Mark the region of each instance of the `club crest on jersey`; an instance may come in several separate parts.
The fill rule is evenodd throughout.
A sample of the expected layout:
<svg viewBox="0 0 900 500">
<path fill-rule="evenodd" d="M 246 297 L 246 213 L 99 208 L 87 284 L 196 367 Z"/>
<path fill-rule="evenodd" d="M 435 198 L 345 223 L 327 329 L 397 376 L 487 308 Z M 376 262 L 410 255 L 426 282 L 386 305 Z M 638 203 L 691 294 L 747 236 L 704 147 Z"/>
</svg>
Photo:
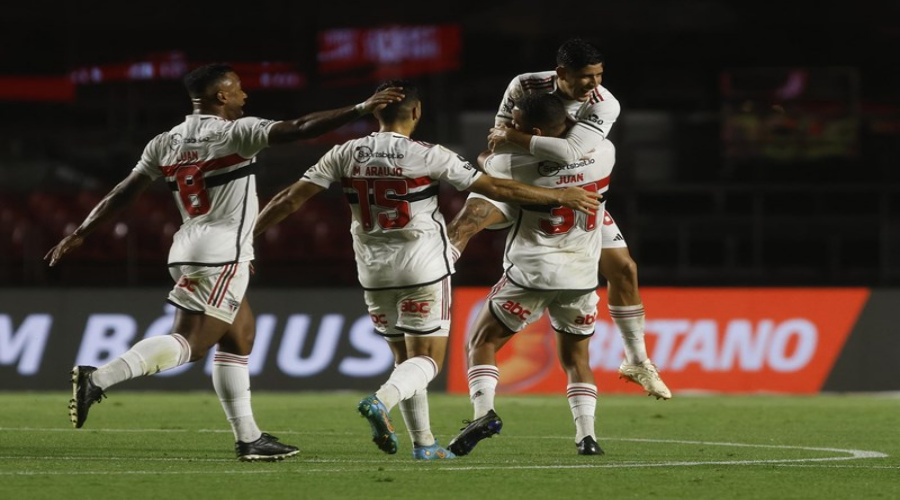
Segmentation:
<svg viewBox="0 0 900 500">
<path fill-rule="evenodd" d="M 463 167 L 466 169 L 470 170 L 474 169 L 474 166 L 465 158 L 461 155 L 457 154 L 457 159 L 461 162 L 463 163 Z"/>
</svg>

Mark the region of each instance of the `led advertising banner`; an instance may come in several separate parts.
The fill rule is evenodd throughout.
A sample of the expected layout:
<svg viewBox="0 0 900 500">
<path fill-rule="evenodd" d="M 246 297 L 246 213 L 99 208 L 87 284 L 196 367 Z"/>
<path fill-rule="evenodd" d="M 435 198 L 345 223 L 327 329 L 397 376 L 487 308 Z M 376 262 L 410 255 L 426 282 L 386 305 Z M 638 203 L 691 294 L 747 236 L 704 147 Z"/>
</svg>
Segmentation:
<svg viewBox="0 0 900 500">
<path fill-rule="evenodd" d="M 165 303 L 167 290 L 137 290 L 69 289 L 60 291 L 40 290 L 0 290 L 0 389 L 69 390 L 68 373 L 75 364 L 98 366 L 123 353 L 132 345 L 145 337 L 170 333 L 175 308 Z M 256 316 L 257 332 L 249 367 L 254 389 L 289 390 L 377 389 L 393 368 L 393 357 L 385 341 L 375 333 L 360 290 L 311 290 L 251 291 L 248 298 Z M 211 389 L 212 352 L 202 360 L 151 376 L 124 382 L 121 389 L 180 390 Z"/>
<path fill-rule="evenodd" d="M 648 354 L 672 392 L 734 392 L 815 393 L 821 391 L 869 296 L 868 289 L 751 288 L 643 288 L 641 292 L 646 312 L 646 341 Z M 513 337 L 499 353 L 500 383 L 497 391 L 511 393 L 556 393 L 565 391 L 566 379 L 557 359 L 554 333 L 546 314 Z M 617 370 L 623 358 L 622 338 L 606 312 L 605 290 L 601 290 L 594 335 L 590 345 L 591 362 L 600 393 L 641 393 L 641 387 L 618 379 Z M 448 391 L 467 394 L 464 348 L 470 324 L 482 306 L 489 288 L 456 289 L 454 297 L 454 317 L 448 366 Z"/>
<path fill-rule="evenodd" d="M 646 316 L 647 351 L 673 393 L 783 393 L 810 394 L 822 391 L 899 391 L 900 381 L 895 375 L 900 339 L 893 326 L 900 323 L 900 291 L 857 288 L 642 288 Z M 166 289 L 0 289 L 0 390 L 69 390 L 69 370 L 75 364 L 100 365 L 121 354 L 142 338 L 169 333 L 175 310 L 165 303 Z M 256 317 L 257 335 L 249 365 L 254 390 L 300 391 L 345 390 L 373 391 L 386 379 L 394 364 L 390 349 L 374 330 L 359 289 L 275 289 L 251 290 L 248 296 Z M 555 337 L 546 315 L 515 336 L 499 353 L 500 393 L 558 393 L 565 390 L 566 380 L 557 360 Z M 428 389 L 467 394 L 465 350 L 468 327 L 481 307 L 489 288 L 457 288 L 454 292 L 450 345 L 444 371 Z M 603 291 L 590 346 L 590 359 L 600 392 L 643 394 L 639 386 L 618 379 L 617 369 L 623 358 L 622 340 L 607 313 Z M 211 390 L 211 357 L 209 353 L 204 359 L 172 370 L 122 383 L 121 390 Z"/>
</svg>

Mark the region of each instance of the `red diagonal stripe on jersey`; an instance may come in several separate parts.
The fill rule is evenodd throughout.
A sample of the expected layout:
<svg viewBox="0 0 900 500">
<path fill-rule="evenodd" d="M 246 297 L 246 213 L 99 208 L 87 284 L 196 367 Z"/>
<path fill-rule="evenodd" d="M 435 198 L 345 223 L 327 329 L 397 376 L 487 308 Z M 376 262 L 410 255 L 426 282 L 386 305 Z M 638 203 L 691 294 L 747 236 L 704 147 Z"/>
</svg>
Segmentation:
<svg viewBox="0 0 900 500">
<path fill-rule="evenodd" d="M 212 159 L 212 160 L 191 164 L 198 166 L 203 172 L 207 172 L 229 167 L 230 167 L 249 160 L 235 153 L 224 157 Z M 176 170 L 185 164 L 178 163 L 173 165 L 162 166 L 161 169 L 164 175 L 168 177 L 174 175 Z"/>
</svg>

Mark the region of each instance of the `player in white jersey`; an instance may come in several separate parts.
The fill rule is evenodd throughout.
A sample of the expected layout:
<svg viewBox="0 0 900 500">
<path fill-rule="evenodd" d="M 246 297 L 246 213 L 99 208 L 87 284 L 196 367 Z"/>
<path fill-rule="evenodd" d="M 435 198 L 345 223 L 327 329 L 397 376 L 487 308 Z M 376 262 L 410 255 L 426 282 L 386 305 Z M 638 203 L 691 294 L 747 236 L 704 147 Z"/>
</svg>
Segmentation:
<svg viewBox="0 0 900 500">
<path fill-rule="evenodd" d="M 620 103 L 601 83 L 604 70 L 603 55 L 587 41 L 575 38 L 562 43 L 557 52 L 557 68 L 553 71 L 520 74 L 513 79 L 506 90 L 488 140 L 492 149 L 501 144 L 515 145 L 543 159 L 561 162 L 569 162 L 582 157 L 598 147 L 605 139 L 620 112 Z M 620 377 L 638 384 L 658 399 L 669 399 L 672 393 L 661 379 L 656 367 L 648 357 L 644 339 L 645 313 L 638 285 L 637 265 L 631 256 L 624 238 L 614 220 L 607 211 L 603 217 L 603 258 L 601 262 L 601 273 L 608 283 L 608 307 L 611 318 L 621 333 L 625 350 L 625 358 L 619 369 Z M 509 126 L 513 102 L 520 96 L 532 93 L 553 93 L 562 98 L 571 119 L 576 122 L 564 138 L 533 135 Z"/>
<path fill-rule="evenodd" d="M 143 339 L 125 353 L 99 368 L 81 365 L 72 369 L 73 397 L 68 407 L 73 426 L 82 428 L 92 404 L 100 401 L 109 387 L 132 378 L 149 375 L 201 359 L 211 347 L 217 346 L 213 365 L 212 382 L 234 433 L 236 454 L 241 461 L 275 461 L 297 454 L 299 450 L 258 429 L 251 407 L 248 362 L 255 334 L 255 321 L 245 295 L 253 256 L 253 229 L 259 211 L 254 177 L 256 155 L 267 147 L 315 137 L 402 97 L 401 89 L 384 89 L 358 105 L 314 113 L 290 121 L 274 121 L 242 116 L 246 98 L 238 74 L 227 64 L 211 64 L 196 69 L 185 76 L 184 82 L 193 103 L 193 112 L 180 124 L 150 140 L 134 170 L 97 204 L 81 225 L 49 251 L 46 257 L 54 267 L 65 255 L 77 248 L 94 229 L 134 203 L 155 180 L 163 177 L 171 189 L 183 221 L 175 235 L 168 258 L 169 269 L 176 283 L 167 298 L 177 308 L 171 334 Z"/>
<path fill-rule="evenodd" d="M 589 339 L 593 335 L 598 299 L 596 292 L 601 251 L 601 222 L 597 215 L 604 213 L 605 201 L 596 213 L 578 213 L 564 207 L 549 205 L 525 205 L 515 207 L 471 194 L 463 208 L 451 222 L 448 230 L 451 241 L 460 251 L 464 250 L 470 238 L 486 227 L 510 222 L 504 254 L 504 274 L 491 291 L 472 327 L 467 345 L 468 379 L 470 394 L 474 407 L 474 418 L 448 445 L 456 455 L 467 455 L 479 441 L 500 431 L 502 423 L 493 406 L 500 374 L 495 355 L 514 334 L 540 318 L 547 309 L 556 338 L 560 361 L 568 379 L 567 396 L 576 426 L 575 444 L 578 454 L 595 455 L 604 453 L 596 441 L 594 426 L 597 390 L 589 360 Z M 489 155 L 483 162 L 484 171 L 491 175 L 549 187 L 577 186 L 603 195 L 608 189 L 615 158 L 615 149 L 610 141 L 603 141 L 592 151 L 576 161 L 565 163 L 542 160 L 517 148 Z M 562 137 L 570 127 L 562 100 L 549 92 L 520 95 L 511 112 L 515 128 L 540 136 Z"/>
<path fill-rule="evenodd" d="M 405 99 L 375 112 L 380 125 L 379 132 L 333 147 L 296 182 L 278 193 L 262 211 L 254 233 L 258 235 L 300 208 L 308 199 L 335 183 L 340 183 L 352 213 L 350 228 L 358 273 L 368 310 L 376 329 L 388 342 L 395 357 L 396 365 L 388 380 L 374 393 L 361 401 L 357 409 L 370 422 L 374 443 L 389 455 L 397 452 L 398 444 L 389 415 L 392 408 L 399 404 L 413 444 L 413 457 L 417 459 L 442 459 L 454 457 L 437 443 L 431 431 L 428 411 L 427 386 L 440 370 L 445 356 L 450 317 L 450 277 L 456 255 L 448 240 L 444 219 L 438 208 L 438 186 L 443 181 L 460 190 L 468 190 L 507 202 L 563 205 L 571 209 L 589 212 L 599 206 L 597 195 L 580 188 L 547 189 L 484 175 L 459 155 L 443 147 L 410 139 L 421 117 L 422 105 L 417 89 L 408 81 L 385 82 L 380 88 L 402 86 Z"/>
</svg>

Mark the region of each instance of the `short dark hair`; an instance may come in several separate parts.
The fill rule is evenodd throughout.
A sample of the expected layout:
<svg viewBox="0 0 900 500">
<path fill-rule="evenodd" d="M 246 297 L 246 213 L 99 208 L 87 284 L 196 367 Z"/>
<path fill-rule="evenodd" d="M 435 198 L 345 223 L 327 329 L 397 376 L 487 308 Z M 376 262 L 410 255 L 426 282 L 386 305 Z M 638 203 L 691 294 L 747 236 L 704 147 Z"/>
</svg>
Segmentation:
<svg viewBox="0 0 900 500">
<path fill-rule="evenodd" d="M 558 96 L 552 93 L 545 93 L 533 93 L 524 95 L 515 100 L 515 105 L 520 111 L 523 124 L 532 127 L 546 129 L 558 126 L 564 123 L 568 116 L 564 103 Z"/>
<path fill-rule="evenodd" d="M 407 116 L 420 100 L 420 94 L 417 86 L 409 80 L 397 79 L 385 81 L 376 88 L 376 93 L 390 87 L 401 87 L 404 95 L 404 99 L 398 102 L 394 102 L 389 104 L 382 109 L 375 112 L 377 118 L 381 121 L 387 123 L 393 123 Z"/>
<path fill-rule="evenodd" d="M 222 63 L 212 63 L 196 68 L 184 76 L 183 81 L 186 88 L 191 98 L 200 98 L 205 96 L 210 90 L 210 88 L 221 80 L 229 73 L 234 72 L 233 67 L 228 64 Z"/>
<path fill-rule="evenodd" d="M 557 55 L 557 65 L 563 67 L 574 70 L 578 70 L 590 65 L 600 64 L 604 63 L 604 58 L 601 52 L 593 45 L 585 40 L 578 38 L 574 38 L 566 41 L 558 48 Z"/>
</svg>

